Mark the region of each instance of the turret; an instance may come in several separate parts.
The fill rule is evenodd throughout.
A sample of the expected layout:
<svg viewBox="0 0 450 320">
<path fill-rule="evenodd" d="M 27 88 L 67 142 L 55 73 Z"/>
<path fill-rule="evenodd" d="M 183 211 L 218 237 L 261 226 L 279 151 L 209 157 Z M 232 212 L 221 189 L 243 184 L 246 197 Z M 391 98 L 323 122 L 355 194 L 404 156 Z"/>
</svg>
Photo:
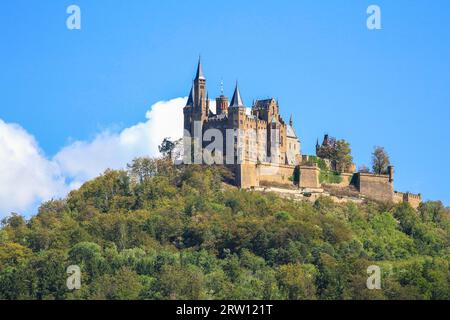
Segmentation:
<svg viewBox="0 0 450 320">
<path fill-rule="evenodd" d="M 389 182 L 392 183 L 394 182 L 394 172 L 395 174 L 394 166 L 389 166 L 388 168 Z"/>
<path fill-rule="evenodd" d="M 330 135 L 326 134 L 324 136 L 323 144 L 324 146 L 328 146 L 329 144 L 329 136 Z"/>
<path fill-rule="evenodd" d="M 238 83 L 236 83 L 235 92 L 234 90 L 233 99 L 232 97 L 230 108 L 245 108 L 241 94 L 239 88 Z"/>
<path fill-rule="evenodd" d="M 194 109 L 194 120 L 203 122 L 207 119 L 208 115 L 207 105 L 206 98 L 206 79 L 203 73 L 203 70 L 200 58 L 199 58 L 197 70 L 196 75 L 194 81 L 193 91 Z"/>
<path fill-rule="evenodd" d="M 222 79 L 220 86 L 221 94 L 220 96 L 216 98 L 216 111 L 217 115 L 221 115 L 223 114 L 228 115 L 229 102 L 227 97 L 225 96 L 224 95 L 223 81 Z"/>
<path fill-rule="evenodd" d="M 216 111 L 217 115 L 226 114 L 228 114 L 229 102 L 228 98 L 226 96 L 222 95 L 216 98 Z"/>
<path fill-rule="evenodd" d="M 246 109 L 240 92 L 237 82 L 236 85 L 232 99 L 228 110 L 229 118 L 232 127 L 237 129 L 238 128 L 243 128 L 245 124 L 244 124 L 246 116 Z"/>
</svg>

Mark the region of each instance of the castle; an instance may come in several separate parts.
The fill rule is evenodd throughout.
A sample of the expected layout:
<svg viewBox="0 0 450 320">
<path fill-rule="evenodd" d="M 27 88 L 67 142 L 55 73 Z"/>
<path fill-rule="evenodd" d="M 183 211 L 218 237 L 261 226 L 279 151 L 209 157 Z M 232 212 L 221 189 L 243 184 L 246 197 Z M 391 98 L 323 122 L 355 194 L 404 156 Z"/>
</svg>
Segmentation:
<svg viewBox="0 0 450 320">
<path fill-rule="evenodd" d="M 301 154 L 301 143 L 294 129 L 292 115 L 288 123 L 281 116 L 278 102 L 274 98 L 254 101 L 250 107 L 246 107 L 237 82 L 231 101 L 223 93 L 215 99 L 215 113 L 211 110 L 214 103 L 209 98 L 201 61 L 199 60 L 196 73 L 184 111 L 184 163 L 225 164 L 233 174 L 235 186 L 246 189 L 288 189 L 295 193 L 297 197 L 313 199 L 324 194 L 341 194 L 340 198 L 368 198 L 379 201 L 408 202 L 414 207 L 418 207 L 421 201 L 420 195 L 394 192 L 394 168 L 390 166 L 388 175 L 377 175 L 369 173 L 357 172 L 354 166 L 340 173 L 340 183 L 328 184 L 320 179 L 322 169 L 317 164 L 310 161 L 310 157 Z M 324 143 L 316 146 L 317 157 L 321 157 L 321 150 L 329 146 L 328 136 L 325 136 Z"/>
</svg>

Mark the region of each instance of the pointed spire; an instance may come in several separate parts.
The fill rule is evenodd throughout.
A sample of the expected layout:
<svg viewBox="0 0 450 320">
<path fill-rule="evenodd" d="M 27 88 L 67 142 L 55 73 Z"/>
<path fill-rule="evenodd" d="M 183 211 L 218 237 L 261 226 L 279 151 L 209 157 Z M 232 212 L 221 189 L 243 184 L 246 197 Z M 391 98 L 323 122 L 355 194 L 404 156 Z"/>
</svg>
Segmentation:
<svg viewBox="0 0 450 320">
<path fill-rule="evenodd" d="M 293 116 L 291 113 L 289 124 L 292 128 L 293 125 Z"/>
<path fill-rule="evenodd" d="M 186 106 L 193 106 L 194 101 L 193 94 L 193 87 L 191 87 L 190 93 L 188 98 Z"/>
<path fill-rule="evenodd" d="M 234 93 L 232 99 L 230 107 L 244 107 L 244 105 L 240 92 L 237 81 Z"/>
<path fill-rule="evenodd" d="M 201 61 L 201 57 L 199 56 L 198 66 L 196 75 L 195 80 L 206 80 L 206 78 L 204 77 L 202 65 Z"/>
</svg>

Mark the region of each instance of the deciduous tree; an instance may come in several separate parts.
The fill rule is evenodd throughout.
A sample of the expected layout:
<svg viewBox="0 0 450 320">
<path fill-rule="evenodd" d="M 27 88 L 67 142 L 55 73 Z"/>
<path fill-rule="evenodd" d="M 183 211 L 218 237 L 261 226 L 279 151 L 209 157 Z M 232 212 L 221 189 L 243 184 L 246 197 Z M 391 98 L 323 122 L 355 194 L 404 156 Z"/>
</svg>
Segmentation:
<svg viewBox="0 0 450 320">
<path fill-rule="evenodd" d="M 388 168 L 390 165 L 390 161 L 389 157 L 387 153 L 383 147 L 378 146 L 374 148 L 374 150 L 372 154 L 372 164 L 373 172 L 377 174 L 387 174 L 388 170 Z"/>
</svg>

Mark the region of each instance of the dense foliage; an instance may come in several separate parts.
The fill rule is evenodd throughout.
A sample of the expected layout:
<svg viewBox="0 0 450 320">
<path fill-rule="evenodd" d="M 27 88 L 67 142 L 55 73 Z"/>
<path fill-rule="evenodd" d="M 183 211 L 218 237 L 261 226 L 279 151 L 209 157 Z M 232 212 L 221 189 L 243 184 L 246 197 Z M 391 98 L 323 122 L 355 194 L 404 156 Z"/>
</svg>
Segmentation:
<svg viewBox="0 0 450 320">
<path fill-rule="evenodd" d="M 0 299 L 449 299 L 449 211 L 439 202 L 423 203 L 418 213 L 406 204 L 395 205 L 374 203 L 356 204 L 336 204 L 327 198 L 321 198 L 314 203 L 289 201 L 270 194 L 243 191 L 224 185 L 224 171 L 218 168 L 194 166 L 175 168 L 162 161 L 144 161 L 140 159 L 129 165 L 129 171 L 108 171 L 74 191 L 64 200 L 52 201 L 42 205 L 37 215 L 27 221 L 19 215 L 13 215 L 3 221 L 0 231 Z M 71 265 L 79 265 L 82 272 L 81 290 L 69 291 L 66 286 L 66 268 Z M 369 265 L 379 265 L 382 271 L 382 290 L 366 289 L 367 269 Z"/>
<path fill-rule="evenodd" d="M 388 172 L 388 168 L 390 165 L 390 161 L 389 156 L 383 147 L 377 146 L 375 146 L 372 155 L 372 168 L 374 173 L 379 174 L 387 174 Z"/>
<path fill-rule="evenodd" d="M 353 158 L 351 152 L 350 143 L 345 140 L 337 140 L 333 137 L 329 137 L 326 135 L 323 145 L 317 148 L 316 153 L 319 158 L 326 159 L 330 160 L 334 169 L 339 172 L 348 172 L 351 168 L 353 164 Z"/>
<path fill-rule="evenodd" d="M 324 159 L 314 156 L 310 156 L 308 162 L 305 164 L 311 165 L 316 163 L 320 170 L 319 178 L 319 182 L 322 184 L 338 184 L 342 182 L 342 178 L 341 174 L 337 171 L 330 170 Z"/>
</svg>

